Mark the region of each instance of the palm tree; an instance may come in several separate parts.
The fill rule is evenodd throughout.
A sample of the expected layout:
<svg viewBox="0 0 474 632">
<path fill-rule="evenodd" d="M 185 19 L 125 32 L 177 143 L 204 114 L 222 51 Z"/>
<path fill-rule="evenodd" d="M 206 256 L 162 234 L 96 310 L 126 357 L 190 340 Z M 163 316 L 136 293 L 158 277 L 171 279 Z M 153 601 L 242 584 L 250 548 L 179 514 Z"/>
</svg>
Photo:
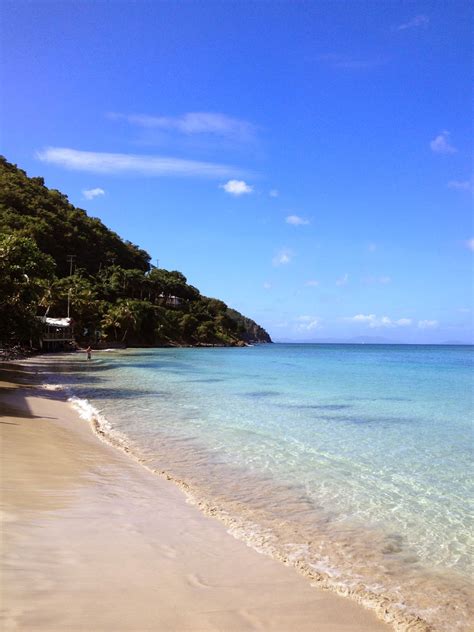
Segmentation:
<svg viewBox="0 0 474 632">
<path fill-rule="evenodd" d="M 125 299 L 110 308 L 104 316 L 101 323 L 102 327 L 107 330 L 113 328 L 115 336 L 115 340 L 118 340 L 118 331 L 123 332 L 121 341 L 125 343 L 129 331 L 135 332 L 139 329 L 143 316 L 145 305 L 143 302 L 129 299 Z"/>
</svg>

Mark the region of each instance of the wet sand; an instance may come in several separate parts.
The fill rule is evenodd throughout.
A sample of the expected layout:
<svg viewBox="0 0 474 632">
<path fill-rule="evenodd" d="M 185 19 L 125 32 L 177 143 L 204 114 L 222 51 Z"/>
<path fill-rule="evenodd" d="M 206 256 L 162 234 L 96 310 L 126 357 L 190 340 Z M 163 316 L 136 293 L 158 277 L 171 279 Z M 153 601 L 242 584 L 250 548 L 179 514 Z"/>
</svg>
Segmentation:
<svg viewBox="0 0 474 632">
<path fill-rule="evenodd" d="M 188 632 L 220 631 L 225 632 L 262 631 L 373 632 L 391 629 L 376 619 L 375 615 L 347 599 L 311 586 L 309 582 L 285 565 L 260 554 L 228 534 L 223 524 L 200 513 L 174 484 L 153 474 L 123 453 L 100 440 L 60 395 L 37 388 L 31 368 L 21 365 L 7 365 L 0 368 L 1 505 L 2 521 L 1 630 L 63 632 L 67 631 Z"/>
</svg>

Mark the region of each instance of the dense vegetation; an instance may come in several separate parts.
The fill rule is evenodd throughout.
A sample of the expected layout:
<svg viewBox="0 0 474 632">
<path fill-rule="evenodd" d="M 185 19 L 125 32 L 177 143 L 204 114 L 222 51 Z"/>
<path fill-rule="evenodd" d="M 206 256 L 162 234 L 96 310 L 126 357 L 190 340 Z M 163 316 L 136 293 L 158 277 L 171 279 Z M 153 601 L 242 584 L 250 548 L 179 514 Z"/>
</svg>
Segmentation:
<svg viewBox="0 0 474 632">
<path fill-rule="evenodd" d="M 29 178 L 26 173 L 0 157 L 0 340 L 3 344 L 24 343 L 38 339 L 40 324 L 37 316 L 61 317 L 66 315 L 68 299 L 77 339 L 81 342 L 120 342 L 135 345 L 203 344 L 237 345 L 246 342 L 271 342 L 268 334 L 253 321 L 230 309 L 222 301 L 202 296 L 196 288 L 188 284 L 185 276 L 179 272 L 156 268 L 150 264 L 150 255 L 132 243 L 123 240 L 96 218 L 89 217 L 86 212 L 73 206 L 61 192 L 46 187 L 42 178 Z M 68 255 L 75 255 L 72 274 Z"/>
</svg>

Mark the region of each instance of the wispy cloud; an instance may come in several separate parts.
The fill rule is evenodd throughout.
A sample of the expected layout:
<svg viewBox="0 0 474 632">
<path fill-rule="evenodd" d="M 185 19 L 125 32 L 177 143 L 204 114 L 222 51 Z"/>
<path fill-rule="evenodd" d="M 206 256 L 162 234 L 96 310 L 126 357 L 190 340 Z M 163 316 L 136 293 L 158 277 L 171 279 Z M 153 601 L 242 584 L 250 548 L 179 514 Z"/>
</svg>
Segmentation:
<svg viewBox="0 0 474 632">
<path fill-rule="evenodd" d="M 379 317 L 374 314 L 358 314 L 352 317 L 346 318 L 346 320 L 367 325 L 371 328 L 389 328 L 410 326 L 412 323 L 412 319 L 407 318 L 393 319 L 387 316 L 383 316 Z"/>
<path fill-rule="evenodd" d="M 275 198 L 279 196 L 279 191 L 276 189 L 271 189 L 269 192 L 269 196 Z"/>
<path fill-rule="evenodd" d="M 105 195 L 105 190 L 101 188 L 97 187 L 97 188 L 83 190 L 82 193 L 85 199 L 90 200 Z"/>
<path fill-rule="evenodd" d="M 432 151 L 436 153 L 447 154 L 457 153 L 457 148 L 452 145 L 450 141 L 450 132 L 444 130 L 437 135 L 430 143 L 430 147 Z"/>
<path fill-rule="evenodd" d="M 117 113 L 109 113 L 108 117 L 114 120 L 124 120 L 133 125 L 146 128 L 151 128 L 177 132 L 185 135 L 208 134 L 244 141 L 252 140 L 256 132 L 256 127 L 247 121 L 228 116 L 222 113 L 210 112 L 191 112 L 176 116 L 158 116 L 143 114 L 133 114 L 129 115 Z"/>
<path fill-rule="evenodd" d="M 374 242 L 368 244 L 367 249 L 370 252 L 375 252 L 377 248 L 377 246 Z"/>
<path fill-rule="evenodd" d="M 294 256 L 294 253 L 290 249 L 286 248 L 281 248 L 273 258 L 272 262 L 274 266 L 286 265 L 289 264 Z"/>
<path fill-rule="evenodd" d="M 224 184 L 219 185 L 219 188 L 222 188 L 225 192 L 234 196 L 240 196 L 245 194 L 249 194 L 253 192 L 253 186 L 249 185 L 243 180 L 235 180 L 233 179 Z"/>
<path fill-rule="evenodd" d="M 466 246 L 469 250 L 474 251 L 474 238 L 469 238 L 465 243 Z"/>
<path fill-rule="evenodd" d="M 49 147 L 36 153 L 38 160 L 72 170 L 106 174 L 137 174 L 147 176 L 171 176 L 216 178 L 242 174 L 240 170 L 227 165 L 161 156 L 81 151 L 69 148 Z"/>
<path fill-rule="evenodd" d="M 405 23 L 401 24 L 396 27 L 396 30 L 402 31 L 403 30 L 420 28 L 421 27 L 427 27 L 430 21 L 428 16 L 424 15 L 418 15 Z"/>
<path fill-rule="evenodd" d="M 371 69 L 372 68 L 377 67 L 385 63 L 385 60 L 377 58 L 371 59 L 367 59 L 355 58 L 350 56 L 332 53 L 331 53 L 321 55 L 318 57 L 319 61 L 323 62 L 336 69 L 359 70 Z"/>
<path fill-rule="evenodd" d="M 298 323 L 297 328 L 300 331 L 304 331 L 308 332 L 320 328 L 321 324 L 321 319 L 317 317 L 306 315 L 302 315 L 296 319 Z"/>
<path fill-rule="evenodd" d="M 305 282 L 305 286 L 310 287 L 317 287 L 320 285 L 320 281 L 318 280 L 309 280 Z"/>
<path fill-rule="evenodd" d="M 310 221 L 297 215 L 290 215 L 285 218 L 286 223 L 287 223 L 294 226 L 299 226 L 306 225 L 310 224 Z"/>
<path fill-rule="evenodd" d="M 272 284 L 269 282 L 264 282 L 263 284 L 263 288 L 267 290 L 271 289 L 272 288 Z"/>
<path fill-rule="evenodd" d="M 371 285 L 386 285 L 390 283 L 391 283 L 391 277 L 387 275 L 383 275 L 381 276 L 370 276 L 366 277 L 362 280 L 364 284 Z"/>
<path fill-rule="evenodd" d="M 419 320 L 418 323 L 418 328 L 423 329 L 431 329 L 436 328 L 439 324 L 437 320 Z"/>
<path fill-rule="evenodd" d="M 462 180 L 464 181 L 456 180 L 452 180 L 448 182 L 447 186 L 452 189 L 462 191 L 469 191 L 473 189 L 473 179 L 470 180 Z"/>
<path fill-rule="evenodd" d="M 336 280 L 336 286 L 337 286 L 341 287 L 347 285 L 348 281 L 349 281 L 349 277 L 348 273 L 345 273 L 344 275 Z"/>
</svg>

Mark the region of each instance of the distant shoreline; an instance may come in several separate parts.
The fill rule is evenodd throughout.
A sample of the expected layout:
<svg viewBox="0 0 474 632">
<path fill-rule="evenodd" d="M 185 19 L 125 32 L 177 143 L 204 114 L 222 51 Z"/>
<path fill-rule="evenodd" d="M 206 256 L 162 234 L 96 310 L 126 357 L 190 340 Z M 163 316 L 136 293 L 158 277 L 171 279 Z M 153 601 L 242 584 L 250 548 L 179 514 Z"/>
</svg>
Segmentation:
<svg viewBox="0 0 474 632">
<path fill-rule="evenodd" d="M 471 343 L 467 342 L 453 342 L 431 343 L 405 342 L 383 341 L 377 342 L 373 341 L 369 342 L 345 341 L 294 341 L 272 340 L 273 344 L 317 345 L 331 345 L 362 346 L 425 346 L 429 347 L 434 346 L 468 346 L 466 347 L 474 346 L 474 342 Z"/>
</svg>

